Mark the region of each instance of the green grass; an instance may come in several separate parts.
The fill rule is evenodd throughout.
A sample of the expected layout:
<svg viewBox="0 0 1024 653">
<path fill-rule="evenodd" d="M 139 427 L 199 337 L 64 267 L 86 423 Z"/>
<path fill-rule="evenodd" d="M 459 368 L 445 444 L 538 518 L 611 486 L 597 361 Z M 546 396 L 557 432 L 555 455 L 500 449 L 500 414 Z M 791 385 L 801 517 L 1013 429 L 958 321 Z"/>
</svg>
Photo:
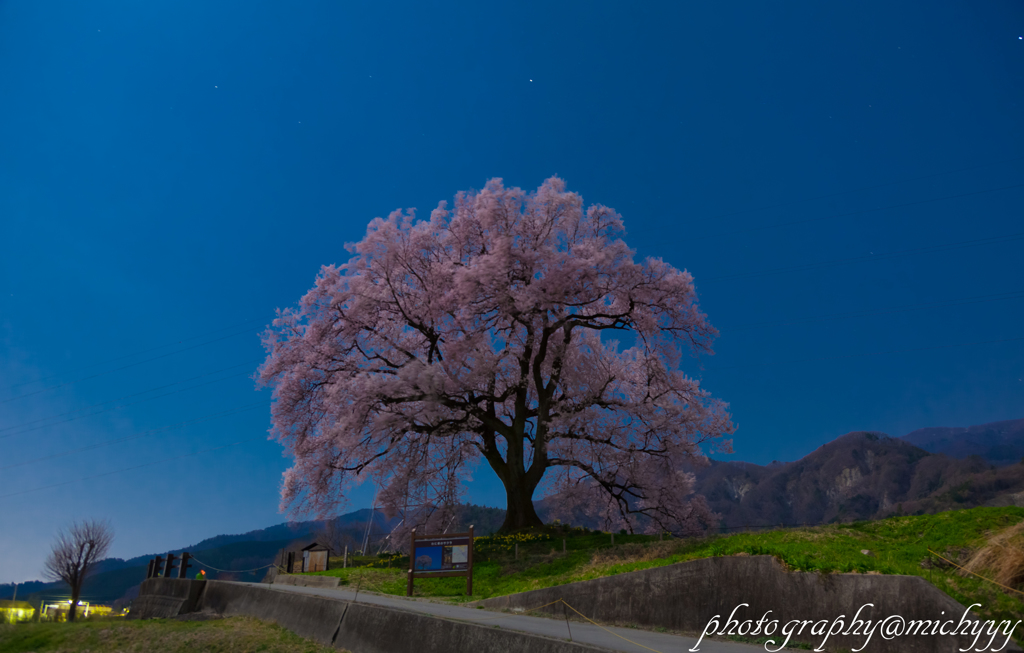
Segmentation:
<svg viewBox="0 0 1024 653">
<path fill-rule="evenodd" d="M 938 568 L 929 548 L 947 558 L 961 561 L 968 552 L 983 545 L 986 535 L 1024 520 L 1023 508 L 1009 507 L 952 511 L 932 515 L 895 517 L 879 521 L 744 533 L 698 539 L 659 542 L 656 536 L 616 535 L 614 548 L 609 535 L 573 531 L 566 536 L 567 553 L 562 553 L 562 535 L 545 533 L 477 538 L 475 544 L 474 597 L 465 597 L 465 579 L 459 578 L 416 580 L 415 595 L 463 601 L 493 597 L 707 557 L 743 554 L 774 556 L 792 570 L 826 573 L 872 573 L 917 575 L 928 580 L 963 604 L 982 603 L 979 614 L 987 618 L 1005 619 L 1024 616 L 1024 596 L 1005 591 L 979 578 L 959 576 L 953 568 Z M 343 585 L 390 594 L 405 595 L 407 558 L 379 558 L 369 566 L 330 570 L 319 575 L 339 576 Z M 513 559 L 514 542 L 519 541 L 519 560 Z"/>
<path fill-rule="evenodd" d="M 242 616 L 223 620 L 201 621 L 150 620 L 142 621 L 109 620 L 68 623 L 23 623 L 11 625 L 0 625 L 0 653 L 42 653 L 47 652 L 78 653 L 97 652 L 198 653 L 327 653 L 334 650 L 302 638 L 278 626 Z"/>
</svg>

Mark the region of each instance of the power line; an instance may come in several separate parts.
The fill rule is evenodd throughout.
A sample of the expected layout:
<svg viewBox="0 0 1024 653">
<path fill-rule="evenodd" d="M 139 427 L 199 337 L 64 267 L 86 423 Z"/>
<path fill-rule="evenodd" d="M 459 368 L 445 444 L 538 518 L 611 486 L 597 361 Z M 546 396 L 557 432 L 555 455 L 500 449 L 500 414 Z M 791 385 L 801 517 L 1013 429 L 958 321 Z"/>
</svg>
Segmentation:
<svg viewBox="0 0 1024 653">
<path fill-rule="evenodd" d="M 183 339 L 173 343 L 168 343 L 116 357 L 88 365 L 77 369 L 76 372 L 82 371 L 128 358 L 182 343 L 194 340 L 227 330 L 234 329 L 245 324 L 249 324 L 260 319 L 258 318 L 253 318 L 228 326 L 206 332 L 202 334 Z M 59 377 L 61 373 L 52 375 L 33 380 L 0 387 L 0 391 L 4 391 L 18 387 L 39 383 Z"/>
<path fill-rule="evenodd" d="M 756 213 L 760 211 L 769 211 L 773 209 L 780 209 L 817 200 L 824 200 L 855 192 L 860 192 L 905 183 L 949 175 L 959 172 L 968 172 L 991 166 L 998 166 L 1019 161 L 1024 157 L 1013 157 L 1015 158 L 952 170 L 948 170 L 918 177 L 912 177 L 869 186 L 831 192 L 813 197 L 755 209 L 746 209 L 719 214 L 708 219 L 715 220 L 745 213 Z"/>
<path fill-rule="evenodd" d="M 144 438 L 155 434 L 172 430 L 186 426 L 201 423 L 251 410 L 258 407 L 265 407 L 267 402 L 261 401 L 193 419 L 162 427 L 147 430 L 132 435 L 100 442 L 75 449 L 68 450 L 42 457 L 0 467 L 0 471 L 45 461 L 84 451 L 95 449 L 114 444 Z"/>
<path fill-rule="evenodd" d="M 53 488 L 60 487 L 76 483 L 152 466 L 201 454 L 219 450 L 245 443 L 252 442 L 258 440 L 266 440 L 265 436 L 258 436 L 211 448 L 167 458 L 163 458 L 159 460 L 135 466 L 80 478 L 74 480 L 31 489 L 4 495 L 0 495 L 0 499 L 8 498 Z"/>
<path fill-rule="evenodd" d="M 123 396 L 118 398 L 94 404 L 63 413 L 33 420 L 19 425 L 0 428 L 0 432 L 12 430 L 35 424 L 39 422 L 46 421 L 80 412 L 111 403 L 139 396 L 178 385 L 184 383 L 216 374 L 247 365 L 251 365 L 263 359 L 256 359 L 252 361 L 249 361 L 196 376 L 128 395 Z"/>
<path fill-rule="evenodd" d="M 250 374 L 246 371 L 204 383 L 198 384 L 170 392 L 140 400 L 135 402 L 115 406 L 98 411 L 61 420 L 25 429 L 14 433 L 10 433 L 0 436 L 0 440 L 10 437 L 15 436 L 64 423 L 104 413 L 109 411 L 136 405 L 143 402 L 176 394 L 241 376 Z"/>
<path fill-rule="evenodd" d="M 783 326 L 823 321 L 883 315 L 935 308 L 948 308 L 967 305 L 1024 298 L 1024 290 L 1020 290 L 966 298 L 955 299 L 919 304 L 899 306 L 882 309 L 868 309 L 859 311 L 790 320 L 770 321 L 741 325 L 734 327 L 724 327 L 725 331 L 729 333 L 762 327 Z"/>
<path fill-rule="evenodd" d="M 1016 184 L 995 188 L 937 198 L 926 199 L 912 202 L 860 210 L 851 212 L 779 223 L 720 233 L 694 237 L 690 239 L 694 241 L 725 236 L 732 236 L 770 229 L 785 227 L 833 219 L 898 208 L 902 208 L 934 202 L 960 198 L 1022 187 L 1024 184 Z"/>
<path fill-rule="evenodd" d="M 789 359 L 776 362 L 760 363 L 753 363 L 746 365 L 734 365 L 710 368 L 709 372 L 750 367 L 768 367 L 783 364 L 824 361 L 903 353 L 938 350 L 977 345 L 1024 341 L 1024 336 L 1014 338 L 958 343 L 928 347 L 900 349 L 876 352 L 801 359 Z"/>
<path fill-rule="evenodd" d="M 84 381 L 89 380 L 110 374 L 119 371 L 172 356 L 176 354 L 195 349 L 241 335 L 247 334 L 251 334 L 252 330 L 245 330 L 215 339 L 211 340 L 189 347 L 177 350 L 169 353 L 133 363 L 120 367 L 70 381 L 13 397 L 0 401 L 0 405 L 31 396 Z"/>
<path fill-rule="evenodd" d="M 778 274 L 789 272 L 810 270 L 837 265 L 867 261 L 886 260 L 915 254 L 939 252 L 972 247 L 1010 242 L 1024 239 L 1024 231 L 998 236 L 897 251 L 883 254 L 847 258 L 815 263 L 811 263 L 757 271 L 720 276 L 702 280 L 703 283 L 732 280 Z"/>
</svg>

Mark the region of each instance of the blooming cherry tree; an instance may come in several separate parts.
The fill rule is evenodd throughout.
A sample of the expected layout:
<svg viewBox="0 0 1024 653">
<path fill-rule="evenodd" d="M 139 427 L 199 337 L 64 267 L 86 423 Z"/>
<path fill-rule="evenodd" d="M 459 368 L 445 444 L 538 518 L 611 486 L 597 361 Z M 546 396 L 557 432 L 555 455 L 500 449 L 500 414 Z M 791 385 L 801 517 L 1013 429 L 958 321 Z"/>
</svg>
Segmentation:
<svg viewBox="0 0 1024 653">
<path fill-rule="evenodd" d="M 459 502 L 468 473 L 482 458 L 504 484 L 508 501 L 503 531 L 542 525 L 533 503 L 535 492 L 553 496 L 561 513 L 596 516 L 610 528 L 698 531 L 713 518 L 702 497 L 692 497 L 691 465 L 707 463 L 700 445 L 730 452 L 733 427 L 725 404 L 713 398 L 679 368 L 684 353 L 709 354 L 716 331 L 698 308 L 692 276 L 654 257 L 639 263 L 622 239 L 623 225 L 618 213 L 600 204 L 584 209 L 582 199 L 554 176 L 531 194 L 492 179 L 480 192 L 459 193 L 450 209 L 443 201 L 427 220 L 416 220 L 411 210 L 372 220 L 362 241 L 348 247 L 352 257 L 342 265 L 323 266 L 315 284 L 296 308 L 281 311 L 263 337 L 268 356 L 258 372 L 260 381 L 274 389 L 272 432 L 295 460 L 282 481 L 282 508 L 325 514 L 337 508 L 354 482 L 376 481 L 385 510 L 423 519 Z M 632 342 L 624 348 L 613 337 L 619 332 Z"/>
</svg>

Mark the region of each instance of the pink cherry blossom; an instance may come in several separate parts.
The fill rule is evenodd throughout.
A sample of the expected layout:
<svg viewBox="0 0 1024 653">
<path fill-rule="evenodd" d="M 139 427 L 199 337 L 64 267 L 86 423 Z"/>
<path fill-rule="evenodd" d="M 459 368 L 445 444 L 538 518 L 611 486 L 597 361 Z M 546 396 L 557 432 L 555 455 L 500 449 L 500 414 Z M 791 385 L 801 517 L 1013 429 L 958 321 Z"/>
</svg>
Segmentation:
<svg viewBox="0 0 1024 653">
<path fill-rule="evenodd" d="M 401 210 L 370 222 L 364 240 L 347 246 L 352 256 L 344 265 L 322 267 L 315 284 L 295 308 L 282 311 L 263 337 L 268 356 L 258 373 L 261 384 L 273 387 L 272 432 L 295 462 L 282 479 L 282 509 L 326 515 L 340 507 L 353 485 L 369 480 L 379 485 L 381 501 L 388 513 L 410 516 L 407 525 L 441 525 L 464 495 L 464 479 L 483 459 L 505 485 L 508 511 L 503 531 L 541 525 L 532 501 L 536 493 L 557 498 L 556 514 L 596 516 L 608 528 L 697 532 L 714 519 L 702 497 L 692 497 L 692 466 L 707 463 L 701 446 L 728 453 L 733 426 L 726 406 L 679 369 L 684 353 L 709 354 L 716 332 L 699 309 L 692 276 L 654 257 L 638 263 L 623 239 L 622 217 L 600 204 L 584 209 L 582 199 L 553 176 L 532 194 L 491 179 L 481 191 L 458 193 L 451 209 L 443 201 L 425 221 Z M 634 344 L 624 348 L 614 339 L 617 333 Z"/>
</svg>

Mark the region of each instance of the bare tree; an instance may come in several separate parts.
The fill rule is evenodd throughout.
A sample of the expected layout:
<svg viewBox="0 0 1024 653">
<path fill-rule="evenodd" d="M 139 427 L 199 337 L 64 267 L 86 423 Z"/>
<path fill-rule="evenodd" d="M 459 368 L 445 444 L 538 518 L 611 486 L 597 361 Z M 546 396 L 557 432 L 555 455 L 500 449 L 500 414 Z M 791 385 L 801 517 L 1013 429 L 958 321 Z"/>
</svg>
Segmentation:
<svg viewBox="0 0 1024 653">
<path fill-rule="evenodd" d="M 341 555 L 345 547 L 349 546 L 353 552 L 357 547 L 357 541 L 350 530 L 344 529 L 339 523 L 337 518 L 332 518 L 324 521 L 321 526 L 313 532 L 313 538 L 318 542 L 329 547 L 335 556 Z"/>
<path fill-rule="evenodd" d="M 45 571 L 48 578 L 55 581 L 63 581 L 69 585 L 71 590 L 71 601 L 68 614 L 68 621 L 74 621 L 78 602 L 84 581 L 97 561 L 104 557 L 113 539 L 113 530 L 107 521 L 89 520 L 82 522 L 73 522 L 69 528 L 59 531 L 51 552 L 45 563 Z"/>
</svg>

